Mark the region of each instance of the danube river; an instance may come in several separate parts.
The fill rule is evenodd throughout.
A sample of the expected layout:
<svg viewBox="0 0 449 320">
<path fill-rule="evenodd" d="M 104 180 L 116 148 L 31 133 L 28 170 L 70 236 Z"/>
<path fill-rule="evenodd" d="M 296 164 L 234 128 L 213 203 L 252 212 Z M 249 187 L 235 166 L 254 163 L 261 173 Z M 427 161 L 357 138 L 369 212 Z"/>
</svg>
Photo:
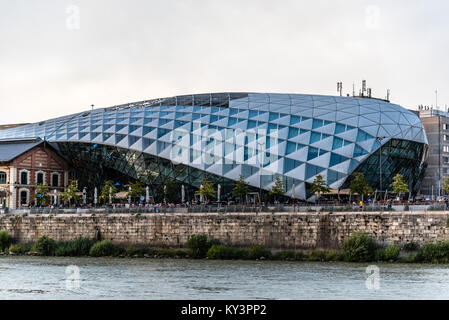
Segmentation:
<svg viewBox="0 0 449 320">
<path fill-rule="evenodd" d="M 365 264 L 256 261 L 226 261 L 158 259 L 78 258 L 10 257 L 0 257 L 0 299 L 220 299 L 232 300 L 237 299 L 449 299 L 449 265 L 388 264 L 379 264 L 375 265 Z"/>
</svg>

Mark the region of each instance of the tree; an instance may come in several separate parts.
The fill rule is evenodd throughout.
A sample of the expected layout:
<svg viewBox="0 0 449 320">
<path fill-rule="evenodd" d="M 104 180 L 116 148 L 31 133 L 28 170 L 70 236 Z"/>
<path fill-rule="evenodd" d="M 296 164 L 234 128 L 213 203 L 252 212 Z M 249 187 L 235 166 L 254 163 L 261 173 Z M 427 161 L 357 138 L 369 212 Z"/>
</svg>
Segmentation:
<svg viewBox="0 0 449 320">
<path fill-rule="evenodd" d="M 178 201 L 181 197 L 181 188 L 177 181 L 176 181 L 172 179 L 167 179 L 165 182 L 164 194 L 164 198 L 169 202 L 174 203 Z"/>
<path fill-rule="evenodd" d="M 202 197 L 203 197 L 204 202 L 205 200 L 206 202 L 208 197 L 213 197 L 215 194 L 216 193 L 214 189 L 213 188 L 213 184 L 206 178 L 205 177 L 202 181 L 202 184 L 198 191 L 196 191 L 196 194 L 198 194 Z"/>
<path fill-rule="evenodd" d="M 134 183 L 129 183 L 129 187 L 131 187 L 131 189 L 132 190 L 128 191 L 128 196 L 132 197 L 130 198 L 132 199 L 139 198 L 145 193 L 145 189 L 141 182 L 139 181 L 138 181 Z"/>
<path fill-rule="evenodd" d="M 158 186 L 155 191 L 155 194 L 158 200 L 165 200 L 168 202 L 177 202 L 181 197 L 181 188 L 179 184 L 176 180 L 169 178 L 167 178 L 164 182 L 164 183 Z"/>
<path fill-rule="evenodd" d="M 353 175 L 353 179 L 350 184 L 350 194 L 357 194 L 363 198 L 365 196 L 373 192 L 372 188 L 367 184 L 367 183 L 363 174 L 364 173 L 354 173 Z"/>
<path fill-rule="evenodd" d="M 442 187 L 443 191 L 447 194 L 449 194 L 449 177 L 446 177 L 443 181 L 443 185 Z"/>
<path fill-rule="evenodd" d="M 269 193 L 271 195 L 275 196 L 275 200 L 276 198 L 276 201 L 279 196 L 283 196 L 285 194 L 283 182 L 278 176 L 275 180 L 275 184 L 274 185 L 271 189 Z"/>
<path fill-rule="evenodd" d="M 398 198 L 399 197 L 401 193 L 408 193 L 409 191 L 408 185 L 405 183 L 403 175 L 402 175 L 398 173 L 393 179 L 393 182 L 389 185 L 393 188 L 393 192 L 398 194 Z"/>
<path fill-rule="evenodd" d="M 68 201 L 70 207 L 72 199 L 75 203 L 76 202 L 79 200 L 79 196 L 77 193 L 79 192 L 76 181 L 72 181 L 62 194 L 62 198 L 64 202 L 67 201 Z"/>
<path fill-rule="evenodd" d="M 45 205 L 47 205 L 50 201 L 49 191 L 47 187 L 46 187 L 42 184 L 37 184 L 36 186 L 36 190 L 34 196 L 35 201 L 38 206 Z"/>
<path fill-rule="evenodd" d="M 100 202 L 101 202 L 105 203 L 109 201 L 109 196 L 111 193 L 111 199 L 113 199 L 118 190 L 117 189 L 112 180 L 107 180 L 104 185 L 99 196 Z"/>
<path fill-rule="evenodd" d="M 248 191 L 248 186 L 244 180 L 242 175 L 240 175 L 240 177 L 238 181 L 236 182 L 232 192 L 233 197 L 237 197 L 240 198 L 240 202 L 247 195 Z"/>
<path fill-rule="evenodd" d="M 315 194 L 318 194 L 318 202 L 322 193 L 327 193 L 332 189 L 327 186 L 326 182 L 321 175 L 317 175 L 312 183 L 311 187 L 311 191 Z"/>
</svg>

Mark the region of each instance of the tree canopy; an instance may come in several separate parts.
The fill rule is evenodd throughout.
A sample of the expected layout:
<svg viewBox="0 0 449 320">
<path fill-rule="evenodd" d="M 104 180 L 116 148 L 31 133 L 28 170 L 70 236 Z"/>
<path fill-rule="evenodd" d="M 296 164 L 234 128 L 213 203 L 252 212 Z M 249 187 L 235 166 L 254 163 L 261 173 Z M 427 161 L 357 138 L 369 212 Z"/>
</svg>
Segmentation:
<svg viewBox="0 0 449 320">
<path fill-rule="evenodd" d="M 209 197 L 213 197 L 215 194 L 216 193 L 214 189 L 213 188 L 213 184 L 206 178 L 205 177 L 202 181 L 202 184 L 198 191 L 196 191 L 196 194 L 199 194 L 204 200 L 205 202 L 208 198 Z"/>
<path fill-rule="evenodd" d="M 361 196 L 365 196 L 373 192 L 372 187 L 369 186 L 366 181 L 363 173 L 354 173 L 353 175 L 353 179 L 350 184 L 350 193 L 353 194 L 357 194 Z"/>
<path fill-rule="evenodd" d="M 129 196 L 133 199 L 139 199 L 145 193 L 145 189 L 143 185 L 140 181 L 138 181 L 134 183 L 129 183 L 129 187 L 131 187 L 131 189 L 132 190 L 128 191 L 128 196 Z"/>
<path fill-rule="evenodd" d="M 117 189 L 112 180 L 107 180 L 104 185 L 99 196 L 100 202 L 101 202 L 105 203 L 109 201 L 109 197 L 111 193 L 111 198 L 112 200 L 117 192 Z"/>
<path fill-rule="evenodd" d="M 279 178 L 281 177 L 276 177 L 275 182 L 269 193 L 271 195 L 275 196 L 276 198 L 285 194 L 283 181 Z"/>
<path fill-rule="evenodd" d="M 443 191 L 447 194 L 449 194 L 449 177 L 447 177 L 443 180 L 443 184 L 442 187 Z"/>
<path fill-rule="evenodd" d="M 311 185 L 311 190 L 313 193 L 318 195 L 318 200 L 322 194 L 330 192 L 331 188 L 328 187 L 326 182 L 321 175 L 317 175 Z"/>
<path fill-rule="evenodd" d="M 36 186 L 36 190 L 34 196 L 35 201 L 38 206 L 45 205 L 47 205 L 50 201 L 49 191 L 47 187 L 46 187 L 42 184 L 37 184 Z"/>
<path fill-rule="evenodd" d="M 389 185 L 393 188 L 393 192 L 398 194 L 399 195 L 402 193 L 409 193 L 409 189 L 407 184 L 405 183 L 403 175 L 397 173 L 393 179 L 393 182 Z"/>
<path fill-rule="evenodd" d="M 239 198 L 242 200 L 248 193 L 248 186 L 244 180 L 242 175 L 240 175 L 240 177 L 238 181 L 236 182 L 232 192 L 233 197 Z"/>
<path fill-rule="evenodd" d="M 62 194 L 62 197 L 63 201 L 68 201 L 70 207 L 72 199 L 75 202 L 79 201 L 79 196 L 77 193 L 79 192 L 78 188 L 77 184 L 78 185 L 77 181 L 71 181 L 71 183 L 69 185 Z"/>
</svg>

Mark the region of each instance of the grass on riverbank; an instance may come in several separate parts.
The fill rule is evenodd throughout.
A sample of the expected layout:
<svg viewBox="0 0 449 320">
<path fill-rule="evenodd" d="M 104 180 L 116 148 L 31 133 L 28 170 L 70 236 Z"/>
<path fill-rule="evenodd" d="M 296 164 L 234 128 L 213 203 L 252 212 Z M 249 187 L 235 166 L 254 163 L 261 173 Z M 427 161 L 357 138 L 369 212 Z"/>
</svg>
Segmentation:
<svg viewBox="0 0 449 320">
<path fill-rule="evenodd" d="M 402 248 L 392 245 L 385 247 L 380 247 L 368 235 L 361 233 L 355 233 L 346 239 L 341 250 L 321 250 L 315 249 L 307 251 L 280 251 L 274 253 L 263 246 L 258 245 L 247 248 L 235 248 L 226 246 L 213 239 L 209 239 L 204 235 L 192 235 L 186 243 L 187 249 L 163 249 L 127 247 L 123 247 L 113 244 L 110 240 L 97 241 L 86 238 L 79 238 L 72 241 L 57 241 L 47 236 L 41 236 L 35 244 L 13 244 L 12 238 L 4 229 L 0 233 L 0 251 L 5 253 L 21 255 L 29 254 L 45 256 L 69 256 L 73 257 L 84 256 L 101 257 L 105 256 L 143 258 L 181 258 L 235 260 L 271 260 L 294 261 L 337 262 L 337 261 L 354 262 L 390 262 L 413 263 L 449 263 L 449 240 L 436 243 L 428 243 L 421 248 L 415 243 L 409 243 Z M 401 255 L 401 251 L 407 253 Z"/>
</svg>

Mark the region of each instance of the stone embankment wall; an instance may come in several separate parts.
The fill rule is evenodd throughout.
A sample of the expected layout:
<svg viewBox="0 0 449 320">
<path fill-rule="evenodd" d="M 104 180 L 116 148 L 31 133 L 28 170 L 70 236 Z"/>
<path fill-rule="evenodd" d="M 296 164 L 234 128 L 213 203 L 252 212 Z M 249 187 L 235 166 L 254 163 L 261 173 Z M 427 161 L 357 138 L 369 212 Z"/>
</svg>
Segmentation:
<svg viewBox="0 0 449 320">
<path fill-rule="evenodd" d="M 449 238 L 448 216 L 449 212 L 432 213 L 428 212 L 405 213 L 335 213 L 331 214 L 297 213 L 253 213 L 201 214 L 197 213 L 167 214 L 147 214 L 135 215 L 125 214 L 93 215 L 89 214 L 77 215 L 30 215 L 26 216 L 12 215 L 0 217 L 0 229 L 6 229 L 18 243 L 26 243 L 35 242 L 41 235 L 47 235 L 57 240 L 72 240 L 78 237 L 87 237 L 94 238 L 99 234 L 101 238 L 110 240 L 117 244 L 126 245 L 158 247 L 183 247 L 191 234 L 205 234 L 210 238 L 217 239 L 228 246 L 246 247 L 256 244 L 264 245 L 269 248 L 278 249 L 339 248 L 346 237 L 355 232 L 366 232 L 381 244 L 393 244 L 401 245 L 412 241 L 420 243 L 433 242 Z"/>
</svg>

